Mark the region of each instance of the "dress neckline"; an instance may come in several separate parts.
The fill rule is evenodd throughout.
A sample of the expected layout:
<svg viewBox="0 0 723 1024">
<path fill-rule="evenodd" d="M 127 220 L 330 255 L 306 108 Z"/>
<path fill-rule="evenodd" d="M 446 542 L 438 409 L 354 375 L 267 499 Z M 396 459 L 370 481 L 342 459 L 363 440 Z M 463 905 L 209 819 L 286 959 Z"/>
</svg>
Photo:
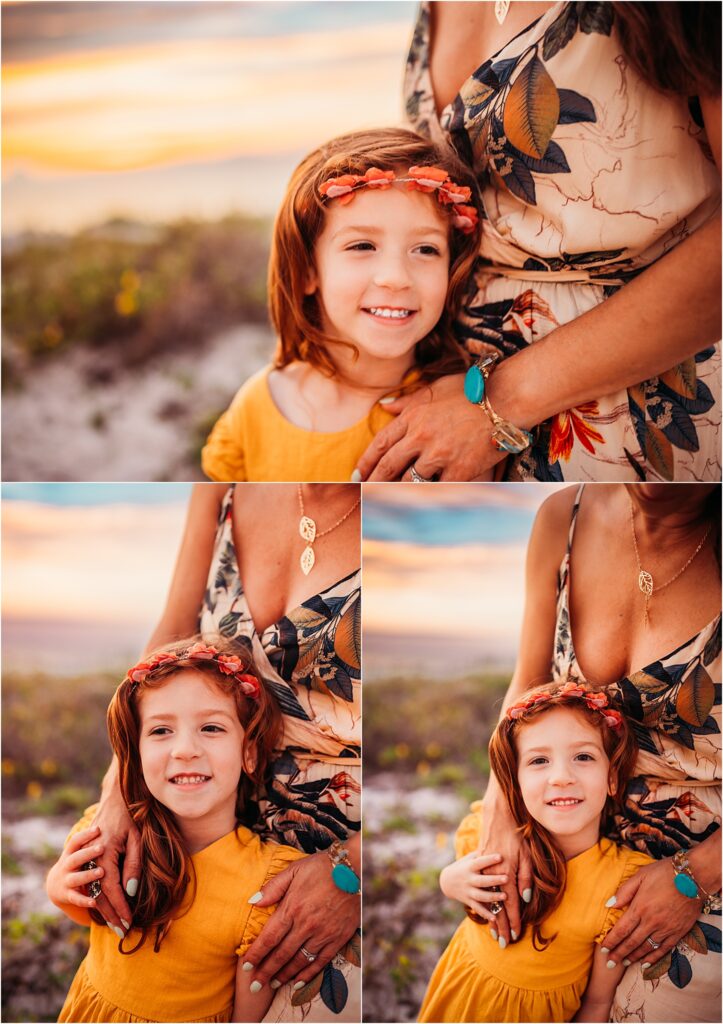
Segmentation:
<svg viewBox="0 0 723 1024">
<path fill-rule="evenodd" d="M 444 117 L 454 106 L 465 87 L 486 65 L 491 64 L 510 46 L 518 39 L 532 30 L 538 24 L 553 14 L 557 15 L 563 7 L 567 6 L 568 0 L 560 0 L 552 5 L 549 10 L 543 13 L 533 20 L 524 28 L 500 47 L 480 64 L 475 69 L 460 85 L 453 99 L 438 111 L 431 75 L 431 46 L 432 36 L 430 0 L 423 0 L 421 6 L 427 15 L 427 26 L 425 36 L 426 49 L 428 58 L 424 66 L 423 73 L 426 77 L 427 90 L 432 100 L 432 105 L 437 121 L 440 125 Z"/>
<path fill-rule="evenodd" d="M 580 484 L 575 498 L 567 545 L 561 568 L 561 576 L 564 569 L 564 581 L 562 587 L 563 596 L 567 612 L 569 643 L 568 647 L 570 659 L 570 663 L 575 665 L 577 670 L 576 676 L 583 681 L 596 685 L 613 686 L 621 680 L 616 679 L 608 683 L 602 684 L 590 679 L 583 670 L 578 657 L 574 641 L 570 601 L 571 555 L 572 545 L 581 499 L 586 484 Z M 648 668 L 658 663 L 664 663 L 705 634 L 711 634 L 721 619 L 721 613 L 717 613 L 716 616 L 681 643 L 676 645 L 670 652 L 647 663 L 639 668 L 628 671 L 626 675 L 619 678 L 628 678 L 641 672 L 646 672 Z"/>
<path fill-rule="evenodd" d="M 234 571 L 239 582 L 240 593 L 250 625 L 254 634 L 261 638 L 271 631 L 277 630 L 282 619 L 290 619 L 293 613 L 301 609 L 304 604 L 316 597 L 323 597 L 328 591 L 337 587 L 358 574 L 360 570 L 356 569 L 328 585 L 322 590 L 316 591 L 297 604 L 286 609 L 280 619 L 273 620 L 261 632 L 257 628 L 256 623 L 252 614 L 244 584 L 241 579 L 233 526 L 233 498 L 235 491 L 235 484 L 231 484 L 224 498 L 224 516 L 228 516 L 229 522 L 229 535 L 230 555 L 232 559 L 231 567 Z"/>
</svg>

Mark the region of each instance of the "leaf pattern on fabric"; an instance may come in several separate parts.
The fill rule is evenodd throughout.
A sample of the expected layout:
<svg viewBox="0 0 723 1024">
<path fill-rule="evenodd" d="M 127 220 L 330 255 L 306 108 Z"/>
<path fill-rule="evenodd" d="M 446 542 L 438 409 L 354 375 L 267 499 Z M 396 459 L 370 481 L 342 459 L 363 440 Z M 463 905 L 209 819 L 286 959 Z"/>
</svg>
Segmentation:
<svg viewBox="0 0 723 1024">
<path fill-rule="evenodd" d="M 503 124 L 508 139 L 522 155 L 542 159 L 558 122 L 560 110 L 560 102 L 557 89 L 541 60 L 534 54 L 532 59 L 526 64 L 510 89 L 504 109 Z"/>
</svg>

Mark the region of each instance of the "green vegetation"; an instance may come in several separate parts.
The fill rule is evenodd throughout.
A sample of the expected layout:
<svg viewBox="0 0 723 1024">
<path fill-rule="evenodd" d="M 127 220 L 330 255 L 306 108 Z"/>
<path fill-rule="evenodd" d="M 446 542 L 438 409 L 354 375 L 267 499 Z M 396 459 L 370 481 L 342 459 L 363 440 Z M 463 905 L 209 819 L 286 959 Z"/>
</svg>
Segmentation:
<svg viewBox="0 0 723 1024">
<path fill-rule="evenodd" d="M 2 997 L 2 1019 L 15 1022 L 56 1020 L 79 962 L 87 951 L 88 931 L 65 918 L 41 914 L 33 914 L 25 920 L 4 915 L 2 927 L 3 976 Z M 40 1014 L 37 1007 L 44 1007 Z"/>
<path fill-rule="evenodd" d="M 2 312 L 6 334 L 21 357 L 29 362 L 70 345 L 85 344 L 114 353 L 114 361 L 130 367 L 167 350 L 199 345 L 225 327 L 238 323 L 265 323 L 265 287 L 269 232 L 268 222 L 231 215 L 215 223 L 187 220 L 156 227 L 117 221 L 67 237 L 32 239 L 4 256 Z M 13 360 L 4 363 L 4 379 L 17 384 L 19 377 Z"/>
</svg>

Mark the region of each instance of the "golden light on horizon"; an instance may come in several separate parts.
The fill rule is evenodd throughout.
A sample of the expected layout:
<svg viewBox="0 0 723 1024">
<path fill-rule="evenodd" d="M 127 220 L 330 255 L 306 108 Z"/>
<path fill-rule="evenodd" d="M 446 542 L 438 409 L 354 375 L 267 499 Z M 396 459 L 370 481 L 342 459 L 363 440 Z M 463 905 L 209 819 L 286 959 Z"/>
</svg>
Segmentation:
<svg viewBox="0 0 723 1024">
<path fill-rule="evenodd" d="M 350 29 L 250 39 L 186 39 L 68 54 L 42 59 L 7 63 L 2 69 L 4 179 L 22 170 L 50 173 L 132 170 L 184 162 L 218 160 L 245 154 L 269 154 L 309 148 L 323 139 L 357 127 L 401 122 L 401 58 L 408 44 L 410 24 L 403 22 Z"/>
</svg>

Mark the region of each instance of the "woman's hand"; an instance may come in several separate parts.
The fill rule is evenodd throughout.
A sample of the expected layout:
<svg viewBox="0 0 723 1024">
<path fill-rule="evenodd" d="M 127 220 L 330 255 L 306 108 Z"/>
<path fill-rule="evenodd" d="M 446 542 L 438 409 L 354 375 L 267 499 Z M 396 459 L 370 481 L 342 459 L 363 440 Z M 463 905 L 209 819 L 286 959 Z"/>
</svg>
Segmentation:
<svg viewBox="0 0 723 1024">
<path fill-rule="evenodd" d="M 117 779 L 115 761 L 104 780 L 103 793 L 93 824 L 100 829 L 104 850 L 100 856 L 94 858 L 104 872 L 101 894 L 96 901 L 96 908 L 112 928 L 127 931 L 132 921 L 132 912 L 125 897 L 125 893 L 132 897 L 137 892 L 141 866 L 140 837 L 121 795 Z M 121 878 L 121 858 L 124 858 Z"/>
<path fill-rule="evenodd" d="M 256 902 L 257 906 L 279 905 L 245 956 L 243 970 L 248 971 L 249 982 L 259 982 L 265 986 L 274 980 L 276 987 L 293 979 L 298 987 L 315 977 L 351 938 L 360 924 L 360 896 L 343 893 L 332 881 L 330 860 L 326 853 L 320 852 L 295 862 L 265 885 L 262 898 Z M 302 945 L 315 959 L 311 963 L 301 951 Z"/>
<path fill-rule="evenodd" d="M 674 874 L 671 858 L 666 858 L 643 867 L 620 887 L 614 897 L 614 907 L 627 909 L 603 941 L 603 953 L 610 961 L 627 966 L 641 960 L 650 967 L 667 955 L 680 939 L 688 934 L 701 912 L 701 900 L 688 898 L 679 893 L 673 884 Z M 659 944 L 656 950 L 648 943 L 648 938 Z"/>
<path fill-rule="evenodd" d="M 489 802 L 483 800 L 481 835 L 477 850 L 477 854 L 484 854 L 494 850 L 502 858 L 495 870 L 507 876 L 507 881 L 500 885 L 504 898 L 502 910 L 496 915 L 494 925 L 500 947 L 504 949 L 510 941 L 516 941 L 522 932 L 520 898 L 529 903 L 532 897 L 532 866 L 527 842 L 521 838 L 508 808 L 500 797 Z"/>
<path fill-rule="evenodd" d="M 442 869 L 439 881 L 440 889 L 448 898 L 456 900 L 491 923 L 495 923 L 497 917 L 489 908 L 489 904 L 505 901 L 506 896 L 503 892 L 494 890 L 508 881 L 507 874 L 482 873 L 498 865 L 502 859 L 499 854 L 491 854 L 481 855 L 474 851 Z"/>
<path fill-rule="evenodd" d="M 413 465 L 420 476 L 448 481 L 466 481 L 490 478 L 490 471 L 506 454 L 497 450 L 491 442 L 491 424 L 484 411 L 468 401 L 463 392 L 464 375 L 452 375 L 438 380 L 421 388 L 413 394 L 384 405 L 388 411 L 399 414 L 395 420 L 378 433 L 356 466 L 362 479 L 381 480 L 411 479 L 408 468 Z"/>
<path fill-rule="evenodd" d="M 84 870 L 85 865 L 91 860 L 97 860 L 104 849 L 97 826 L 79 831 L 70 837 L 58 860 L 49 872 L 46 881 L 46 889 L 50 900 L 72 919 L 84 924 L 89 923 L 88 911 L 96 907 L 96 900 L 87 894 L 86 887 L 91 883 L 103 877 L 104 872 L 102 867 Z"/>
</svg>

